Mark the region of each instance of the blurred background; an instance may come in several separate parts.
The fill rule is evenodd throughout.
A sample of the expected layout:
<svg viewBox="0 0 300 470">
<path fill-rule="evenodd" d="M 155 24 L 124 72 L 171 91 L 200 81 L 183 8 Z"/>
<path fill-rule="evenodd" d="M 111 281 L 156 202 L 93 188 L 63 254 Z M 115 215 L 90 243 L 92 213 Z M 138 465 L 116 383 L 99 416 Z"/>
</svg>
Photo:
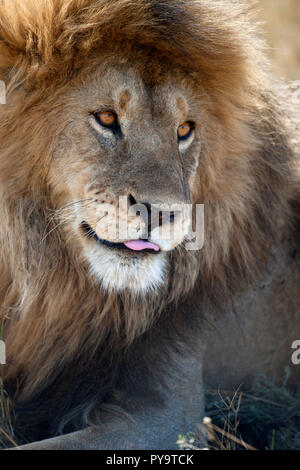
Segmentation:
<svg viewBox="0 0 300 470">
<path fill-rule="evenodd" d="M 294 80 L 300 80 L 300 0 L 256 0 L 259 20 L 265 23 L 262 27 L 269 47 L 269 54 L 275 67 L 275 72 L 278 76 Z"/>
</svg>

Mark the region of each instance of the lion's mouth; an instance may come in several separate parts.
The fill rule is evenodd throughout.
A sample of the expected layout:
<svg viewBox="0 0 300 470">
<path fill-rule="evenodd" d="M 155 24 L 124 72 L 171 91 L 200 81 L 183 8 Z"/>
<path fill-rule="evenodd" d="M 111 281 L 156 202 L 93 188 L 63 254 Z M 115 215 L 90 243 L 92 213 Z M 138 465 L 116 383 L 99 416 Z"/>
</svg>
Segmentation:
<svg viewBox="0 0 300 470">
<path fill-rule="evenodd" d="M 87 238 L 92 239 L 97 242 L 109 248 L 120 250 L 131 251 L 135 253 L 149 253 L 156 254 L 160 252 L 160 247 L 157 245 L 145 239 L 133 240 L 127 241 L 123 243 L 117 243 L 102 239 L 96 233 L 89 224 L 84 221 L 81 224 L 82 231 Z"/>
</svg>

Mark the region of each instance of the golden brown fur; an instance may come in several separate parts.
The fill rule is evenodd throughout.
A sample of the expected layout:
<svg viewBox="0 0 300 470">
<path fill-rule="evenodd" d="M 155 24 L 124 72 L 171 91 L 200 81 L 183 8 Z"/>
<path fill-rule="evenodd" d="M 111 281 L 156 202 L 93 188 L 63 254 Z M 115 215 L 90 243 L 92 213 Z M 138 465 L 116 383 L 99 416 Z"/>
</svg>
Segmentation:
<svg viewBox="0 0 300 470">
<path fill-rule="evenodd" d="M 114 372 L 103 380 L 103 397 L 115 379 L 123 350 L 128 347 L 166 312 L 189 296 L 192 305 L 200 305 L 199 322 L 204 318 L 204 310 L 209 321 L 213 321 L 220 304 L 225 303 L 255 280 L 265 265 L 271 244 L 294 222 L 290 203 L 296 199 L 297 183 L 293 174 L 293 158 L 267 78 L 260 40 L 250 20 L 251 12 L 234 1 L 186 0 L 182 2 L 153 0 L 0 0 L 0 77 L 7 83 L 8 103 L 0 109 L 0 152 L 1 204 L 0 212 L 1 266 L 0 284 L 1 312 L 4 318 L 8 358 L 5 374 L 8 386 L 16 390 L 16 401 L 26 401 L 38 394 L 61 375 L 67 380 L 77 361 L 101 356 L 103 371 L 114 365 Z M 205 248 L 199 252 L 189 252 L 178 246 L 169 256 L 170 274 L 166 284 L 153 293 L 138 298 L 128 292 L 108 294 L 91 282 L 86 264 L 80 262 L 76 243 L 69 239 L 61 227 L 50 232 L 57 224 L 52 212 L 62 207 L 62 199 L 53 194 L 53 184 L 49 185 L 50 166 L 57 140 L 64 129 L 63 103 L 68 90 L 85 82 L 99 63 L 99 56 L 102 64 L 126 58 L 149 85 L 163 82 L 167 73 L 182 82 L 187 82 L 201 103 L 201 157 L 195 183 L 190 187 L 192 202 L 206 204 Z"/>
</svg>

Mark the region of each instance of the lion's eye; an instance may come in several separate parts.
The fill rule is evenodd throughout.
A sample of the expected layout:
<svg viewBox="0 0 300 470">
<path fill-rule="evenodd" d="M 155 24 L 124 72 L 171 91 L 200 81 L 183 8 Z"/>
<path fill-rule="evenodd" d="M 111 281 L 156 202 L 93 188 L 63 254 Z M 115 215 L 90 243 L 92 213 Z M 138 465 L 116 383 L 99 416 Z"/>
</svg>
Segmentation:
<svg viewBox="0 0 300 470">
<path fill-rule="evenodd" d="M 178 127 L 178 132 L 177 130 L 179 142 L 180 141 L 185 140 L 189 138 L 192 133 L 192 132 L 194 129 L 194 125 L 192 122 L 186 121 Z"/>
<path fill-rule="evenodd" d="M 105 112 L 100 112 L 95 114 L 95 116 L 97 120 L 102 126 L 107 127 L 113 127 L 117 122 L 117 116 L 113 112 L 107 111 Z"/>
</svg>

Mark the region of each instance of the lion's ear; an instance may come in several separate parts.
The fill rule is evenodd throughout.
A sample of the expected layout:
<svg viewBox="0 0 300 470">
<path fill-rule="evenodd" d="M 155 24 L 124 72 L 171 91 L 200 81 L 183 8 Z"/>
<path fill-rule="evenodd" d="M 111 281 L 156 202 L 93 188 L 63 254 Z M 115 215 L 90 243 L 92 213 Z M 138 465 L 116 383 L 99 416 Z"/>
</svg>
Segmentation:
<svg viewBox="0 0 300 470">
<path fill-rule="evenodd" d="M 29 79 L 38 75 L 40 69 L 50 58 L 55 48 L 55 36 L 60 28 L 58 23 L 59 19 L 56 15 L 57 9 L 62 7 L 63 3 L 68 4 L 71 0 L 0 0 L 0 75 L 13 80 L 16 73 L 19 79 Z"/>
<path fill-rule="evenodd" d="M 78 52 L 78 43 L 86 41 L 90 34 L 90 30 L 95 29 L 94 22 L 96 13 L 101 17 L 102 10 L 101 6 L 106 5 L 106 9 L 109 9 L 106 0 L 56 0 L 0 0 L 0 77 L 8 76 L 9 81 L 14 80 L 17 74 L 17 81 L 28 80 L 41 81 L 57 75 L 57 71 L 66 75 L 74 65 L 77 56 L 86 56 Z"/>
<path fill-rule="evenodd" d="M 5 44 L 5 42 L 0 39 L 0 69 L 4 71 L 9 69 L 15 65 L 18 58 L 18 54 L 15 53 L 10 47 Z"/>
<path fill-rule="evenodd" d="M 23 54 L 7 45 L 1 38 L 0 41 L 0 80 L 7 84 L 10 82 L 18 80 L 17 76 L 22 75 L 21 70 L 25 71 L 26 67 Z"/>
<path fill-rule="evenodd" d="M 22 68 L 26 70 L 26 45 L 28 34 L 28 29 L 26 26 L 27 21 L 26 8 L 22 7 L 21 2 L 14 0 L 0 0 L 0 79 L 7 80 L 12 78 L 11 73 L 12 69 L 16 72 Z M 24 4 L 29 3 L 28 0 L 24 0 Z"/>
</svg>

